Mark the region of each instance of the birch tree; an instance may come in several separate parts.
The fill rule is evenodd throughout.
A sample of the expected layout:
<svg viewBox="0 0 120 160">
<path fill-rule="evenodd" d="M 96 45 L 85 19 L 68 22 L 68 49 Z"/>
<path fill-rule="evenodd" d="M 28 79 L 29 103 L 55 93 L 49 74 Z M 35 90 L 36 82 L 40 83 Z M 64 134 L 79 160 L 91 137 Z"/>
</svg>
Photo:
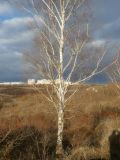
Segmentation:
<svg viewBox="0 0 120 160">
<path fill-rule="evenodd" d="M 73 97 L 79 88 L 78 86 L 69 94 L 67 94 L 69 89 L 70 84 L 71 80 L 73 85 L 85 83 L 89 80 L 94 76 L 101 73 L 107 69 L 111 64 L 102 66 L 103 60 L 107 52 L 104 46 L 97 47 L 94 50 L 90 41 L 89 31 L 90 25 L 88 17 L 89 9 L 87 8 L 88 4 L 88 0 L 28 0 L 20 2 L 16 0 L 20 7 L 26 11 L 34 20 L 34 30 L 36 38 L 33 52 L 27 56 L 27 60 L 33 65 L 35 70 L 40 77 L 50 80 L 51 87 L 55 94 L 55 99 L 48 87 L 46 85 L 47 95 L 43 93 L 44 97 L 53 105 L 56 110 L 57 116 L 57 124 L 58 128 L 57 137 L 56 154 L 59 159 L 63 157 L 63 149 L 62 145 L 63 141 L 64 117 L 67 102 Z M 38 89 L 37 85 L 35 88 Z"/>
</svg>

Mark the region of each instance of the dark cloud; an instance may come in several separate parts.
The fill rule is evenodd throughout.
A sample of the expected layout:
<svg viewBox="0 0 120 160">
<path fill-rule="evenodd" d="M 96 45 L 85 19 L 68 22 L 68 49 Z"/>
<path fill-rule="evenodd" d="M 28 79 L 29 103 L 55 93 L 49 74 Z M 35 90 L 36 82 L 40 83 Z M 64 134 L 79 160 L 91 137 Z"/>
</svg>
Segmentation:
<svg viewBox="0 0 120 160">
<path fill-rule="evenodd" d="M 1 24 L 0 25 L 1 30 L 0 31 L 0 74 L 3 76 L 0 76 L 0 81 L 7 81 L 11 79 L 12 81 L 12 76 L 14 80 L 20 78 L 20 81 L 22 77 L 21 76 L 23 72 L 23 70 L 22 65 L 23 67 L 22 53 L 20 53 L 26 49 L 26 47 L 29 51 L 31 45 L 33 36 L 33 32 L 29 29 L 27 27 L 28 23 L 33 21 L 31 17 L 16 17 L 18 18 L 14 18 L 2 20 Z"/>
<path fill-rule="evenodd" d="M 92 7 L 94 12 L 94 16 L 98 22 L 99 23 L 105 23 L 103 24 L 110 23 L 112 21 L 114 21 L 119 18 L 120 14 L 120 1 L 118 0 L 92 0 Z"/>
<path fill-rule="evenodd" d="M 21 80 L 23 77 L 24 68 L 23 67 L 23 62 L 22 58 L 21 53 L 24 49 L 31 49 L 32 44 L 33 32 L 28 27 L 28 23 L 30 23 L 34 20 L 28 15 L 22 14 L 19 12 L 4 0 L 0 0 L 0 76 L 0 81 L 17 80 Z M 109 40 L 113 43 L 120 42 L 120 0 L 92 0 L 92 7 L 95 19 L 95 24 L 99 23 L 100 25 L 93 33 L 95 40 L 92 44 L 92 45 L 97 46 L 103 44 L 107 41 Z"/>
<path fill-rule="evenodd" d="M 95 38 L 100 39 L 109 40 L 113 41 L 113 43 L 116 41 L 120 41 L 119 38 L 120 40 L 120 11 L 119 7 L 120 5 L 120 1 L 118 0 L 93 0 L 94 15 L 96 23 L 99 24 L 97 29 L 93 34 Z"/>
<path fill-rule="evenodd" d="M 96 32 L 96 36 L 100 38 L 114 40 L 120 40 L 120 16 L 119 18 L 109 23 L 103 25 L 101 29 L 102 30 L 100 30 Z"/>
</svg>

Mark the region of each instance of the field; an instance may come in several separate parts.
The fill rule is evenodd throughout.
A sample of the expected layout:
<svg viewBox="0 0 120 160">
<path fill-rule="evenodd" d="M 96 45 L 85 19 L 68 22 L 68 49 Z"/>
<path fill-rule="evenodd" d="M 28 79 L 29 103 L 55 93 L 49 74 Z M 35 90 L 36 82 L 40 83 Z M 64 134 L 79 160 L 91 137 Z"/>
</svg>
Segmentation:
<svg viewBox="0 0 120 160">
<path fill-rule="evenodd" d="M 39 86 L 39 93 L 35 88 L 31 86 L 0 86 L 0 160 L 54 160 L 55 148 L 56 144 L 57 126 L 56 122 L 57 120 L 56 112 L 52 104 L 46 100 L 42 93 L 43 91 L 45 94 L 45 86 L 43 85 Z M 113 130 L 120 129 L 120 91 L 112 84 L 108 84 L 104 85 L 86 85 L 70 86 L 68 94 L 77 87 L 79 89 L 72 98 L 68 101 L 65 113 L 64 139 L 63 143 L 66 156 L 66 160 L 95 159 L 109 159 L 109 141 L 108 139 L 111 134 Z"/>
</svg>

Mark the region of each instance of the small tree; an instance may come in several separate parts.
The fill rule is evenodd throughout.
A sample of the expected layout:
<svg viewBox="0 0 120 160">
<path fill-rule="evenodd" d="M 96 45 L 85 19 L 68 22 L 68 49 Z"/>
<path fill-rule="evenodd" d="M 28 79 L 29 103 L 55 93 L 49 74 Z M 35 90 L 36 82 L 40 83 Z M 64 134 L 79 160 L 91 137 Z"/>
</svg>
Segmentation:
<svg viewBox="0 0 120 160">
<path fill-rule="evenodd" d="M 78 86 L 69 94 L 67 95 L 71 80 L 74 85 L 80 83 L 84 83 L 90 79 L 94 76 L 102 72 L 107 69 L 110 65 L 105 66 L 102 61 L 106 54 L 106 50 L 104 46 L 96 47 L 94 50 L 92 46 L 94 46 L 92 42 L 90 44 L 89 29 L 89 9 L 87 0 L 28 0 L 19 2 L 16 0 L 19 4 L 19 6 L 29 13 L 33 18 L 35 23 L 34 27 L 35 37 L 35 46 L 32 54 L 27 54 L 27 59 L 34 67 L 35 71 L 39 74 L 41 78 L 45 78 L 50 80 L 50 84 L 56 95 L 54 97 L 46 84 L 47 95 L 43 93 L 47 100 L 55 107 L 58 119 L 57 122 L 58 129 L 57 138 L 56 154 L 58 158 L 63 157 L 63 150 L 62 143 L 63 139 L 64 117 L 64 113 L 66 108 L 66 104 L 77 91 L 78 90 Z"/>
</svg>

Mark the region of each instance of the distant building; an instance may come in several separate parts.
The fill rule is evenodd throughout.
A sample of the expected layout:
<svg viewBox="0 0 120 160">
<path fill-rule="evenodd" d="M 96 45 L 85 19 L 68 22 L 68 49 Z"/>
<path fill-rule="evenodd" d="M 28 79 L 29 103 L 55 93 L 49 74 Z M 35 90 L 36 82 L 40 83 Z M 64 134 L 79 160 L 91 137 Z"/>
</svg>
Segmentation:
<svg viewBox="0 0 120 160">
<path fill-rule="evenodd" d="M 73 84 L 69 81 L 67 81 L 63 80 L 64 84 L 69 85 Z M 59 78 L 58 80 L 57 78 L 55 81 L 56 84 L 59 84 L 60 82 Z"/>
<path fill-rule="evenodd" d="M 46 79 L 41 79 L 43 80 L 37 80 L 36 84 L 51 84 L 52 82 L 51 81 Z M 57 79 L 53 81 L 56 83 L 54 84 L 59 84 L 61 82 L 59 81 L 61 80 Z M 70 85 L 72 83 L 69 81 L 65 81 L 63 82 L 67 85 Z"/>
<path fill-rule="evenodd" d="M 36 83 L 35 79 L 28 79 L 28 85 L 32 85 Z"/>
<path fill-rule="evenodd" d="M 26 84 L 24 82 L 1 82 L 0 85 L 19 85 Z"/>
<path fill-rule="evenodd" d="M 28 79 L 27 82 L 28 85 L 32 85 L 37 84 L 35 85 L 40 84 L 52 84 L 51 80 L 45 79 L 37 80 L 37 81 L 34 79 Z M 21 82 L 1 82 L 0 85 L 22 85 L 27 83 Z M 72 85 L 72 82 L 63 80 L 64 84 L 68 85 Z M 54 80 L 55 85 L 56 84 L 60 84 L 60 80 L 59 79 L 55 79 L 57 80 Z"/>
<path fill-rule="evenodd" d="M 24 84 L 24 82 L 10 82 L 11 85 L 20 85 Z"/>
<path fill-rule="evenodd" d="M 8 82 L 1 82 L 0 85 L 10 85 L 12 83 Z"/>
<path fill-rule="evenodd" d="M 37 80 L 36 84 L 51 84 L 51 81 L 46 79 L 41 79 L 43 80 Z"/>
</svg>

